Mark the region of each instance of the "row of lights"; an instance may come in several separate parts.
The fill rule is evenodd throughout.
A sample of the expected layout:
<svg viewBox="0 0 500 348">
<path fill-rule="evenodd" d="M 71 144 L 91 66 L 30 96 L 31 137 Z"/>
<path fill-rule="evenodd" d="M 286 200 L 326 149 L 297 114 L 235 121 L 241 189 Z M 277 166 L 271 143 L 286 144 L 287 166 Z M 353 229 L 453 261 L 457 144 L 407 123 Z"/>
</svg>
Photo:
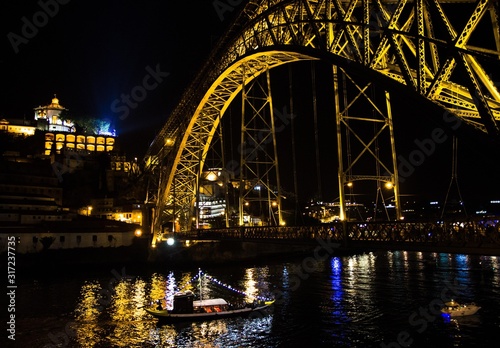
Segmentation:
<svg viewBox="0 0 500 348">
<path fill-rule="evenodd" d="M 243 291 L 236 289 L 229 285 L 222 282 L 215 278 L 200 270 L 199 270 L 198 274 L 197 274 L 193 277 L 191 279 L 188 283 L 188 284 L 193 282 L 197 280 L 199 278 L 203 276 L 204 276 L 209 280 L 217 284 L 218 285 L 242 295 L 249 297 L 254 297 L 259 300 L 264 301 L 271 301 L 272 299 L 260 296 L 253 296 L 248 294 Z M 182 292 L 184 288 L 189 285 L 185 286 L 177 292 Z"/>
<path fill-rule="evenodd" d="M 394 186 L 395 185 L 391 182 L 385 182 L 384 186 L 388 189 L 392 189 Z M 353 187 L 353 182 L 348 182 L 347 181 L 346 186 L 350 188 Z"/>
</svg>

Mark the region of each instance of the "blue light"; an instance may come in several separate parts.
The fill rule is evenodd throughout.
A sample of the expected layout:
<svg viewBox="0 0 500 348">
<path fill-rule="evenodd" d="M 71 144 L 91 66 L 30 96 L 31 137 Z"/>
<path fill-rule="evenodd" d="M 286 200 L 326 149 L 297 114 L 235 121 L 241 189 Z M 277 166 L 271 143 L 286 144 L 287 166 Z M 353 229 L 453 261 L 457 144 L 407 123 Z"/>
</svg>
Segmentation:
<svg viewBox="0 0 500 348">
<path fill-rule="evenodd" d="M 446 313 L 441 313 L 441 317 L 442 315 L 443 320 L 445 323 L 449 323 L 451 321 L 451 317 L 450 314 Z"/>
</svg>

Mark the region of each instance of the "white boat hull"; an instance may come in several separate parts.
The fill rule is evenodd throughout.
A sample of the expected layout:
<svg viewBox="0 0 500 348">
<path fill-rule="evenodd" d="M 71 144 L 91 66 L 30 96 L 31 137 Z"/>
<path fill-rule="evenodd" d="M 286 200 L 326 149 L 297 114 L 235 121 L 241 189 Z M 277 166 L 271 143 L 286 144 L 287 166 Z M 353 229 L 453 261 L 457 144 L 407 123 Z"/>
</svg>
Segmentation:
<svg viewBox="0 0 500 348">
<path fill-rule="evenodd" d="M 271 306 L 274 301 L 272 301 L 264 304 L 253 307 L 246 307 L 238 309 L 224 311 L 220 312 L 202 313 L 173 313 L 167 310 L 158 310 L 146 308 L 145 309 L 148 313 L 161 320 L 167 322 L 195 321 L 205 321 L 225 318 L 241 316 L 245 316 L 250 314 L 254 312 L 258 312 L 263 310 Z"/>
<path fill-rule="evenodd" d="M 440 311 L 444 314 L 449 316 L 453 318 L 456 317 L 461 317 L 465 316 L 474 315 L 481 307 L 478 306 L 473 304 L 468 304 L 470 305 L 462 305 L 457 307 L 451 308 L 444 308 Z"/>
</svg>

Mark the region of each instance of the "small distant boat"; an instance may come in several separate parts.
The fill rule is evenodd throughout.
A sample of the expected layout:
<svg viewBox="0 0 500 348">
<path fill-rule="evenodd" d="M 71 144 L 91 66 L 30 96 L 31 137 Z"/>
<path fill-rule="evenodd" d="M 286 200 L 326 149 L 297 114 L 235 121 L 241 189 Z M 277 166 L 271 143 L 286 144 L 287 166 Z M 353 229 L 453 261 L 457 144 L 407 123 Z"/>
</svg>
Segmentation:
<svg viewBox="0 0 500 348">
<path fill-rule="evenodd" d="M 241 307 L 233 308 L 223 298 L 217 298 L 201 300 L 194 300 L 194 293 L 190 291 L 185 291 L 174 295 L 173 306 L 172 310 L 163 309 L 159 308 L 145 308 L 146 312 L 163 321 L 171 323 L 175 322 L 192 321 L 205 321 L 231 317 L 246 316 L 254 312 L 262 311 L 271 306 L 275 300 L 263 301 L 258 301 Z"/>
<path fill-rule="evenodd" d="M 475 303 L 461 304 L 453 300 L 449 302 L 446 302 L 441 310 L 443 316 L 454 318 L 455 317 L 459 317 L 473 315 L 482 307 L 476 305 Z"/>
</svg>

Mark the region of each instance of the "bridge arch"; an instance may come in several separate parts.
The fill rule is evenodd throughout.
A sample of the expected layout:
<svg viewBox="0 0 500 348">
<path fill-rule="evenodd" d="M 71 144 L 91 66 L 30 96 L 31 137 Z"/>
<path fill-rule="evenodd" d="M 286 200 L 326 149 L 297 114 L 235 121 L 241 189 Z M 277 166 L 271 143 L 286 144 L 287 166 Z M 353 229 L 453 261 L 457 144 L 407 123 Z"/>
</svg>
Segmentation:
<svg viewBox="0 0 500 348">
<path fill-rule="evenodd" d="M 247 4 L 221 41 L 152 144 L 146 156 L 146 170 L 156 170 L 159 183 L 156 197 L 155 232 L 159 229 L 164 209 L 172 199 L 171 190 L 175 182 L 177 204 L 188 209 L 194 202 L 196 182 L 217 127 L 227 108 L 245 85 L 268 69 L 301 60 L 329 60 L 333 64 L 365 72 L 383 79 L 388 86 L 399 86 L 411 94 L 459 117 L 469 124 L 493 136 L 497 136 L 500 117 L 500 96 L 494 83 L 480 61 L 486 59 L 488 64 L 500 57 L 498 26 L 498 9 L 494 0 L 455 0 L 452 6 L 461 6 L 470 12 L 470 16 L 459 32 L 445 13 L 443 6 L 449 6 L 450 1 L 361 1 L 326 0 L 322 1 L 296 0 L 254 1 Z M 491 31 L 489 35 L 495 43 L 481 47 L 468 45 L 475 28 L 489 14 L 491 21 Z M 447 29 L 444 38 L 435 34 L 437 26 Z M 459 79 L 454 70 L 462 70 L 463 74 Z"/>
</svg>

